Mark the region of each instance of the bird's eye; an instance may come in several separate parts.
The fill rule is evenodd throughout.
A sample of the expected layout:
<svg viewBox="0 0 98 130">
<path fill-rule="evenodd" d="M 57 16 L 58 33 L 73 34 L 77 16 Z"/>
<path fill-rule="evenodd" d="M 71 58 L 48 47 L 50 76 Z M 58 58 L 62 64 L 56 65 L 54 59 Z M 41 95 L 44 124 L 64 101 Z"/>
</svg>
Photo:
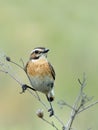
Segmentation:
<svg viewBox="0 0 98 130">
<path fill-rule="evenodd" d="M 37 50 L 35 50 L 35 53 L 38 54 L 40 52 Z"/>
</svg>

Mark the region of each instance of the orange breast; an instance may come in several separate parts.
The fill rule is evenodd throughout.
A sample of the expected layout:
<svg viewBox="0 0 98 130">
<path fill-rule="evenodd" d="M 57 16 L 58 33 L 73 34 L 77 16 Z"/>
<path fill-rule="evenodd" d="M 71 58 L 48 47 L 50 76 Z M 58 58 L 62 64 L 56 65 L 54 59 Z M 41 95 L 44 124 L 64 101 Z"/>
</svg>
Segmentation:
<svg viewBox="0 0 98 130">
<path fill-rule="evenodd" d="M 27 66 L 27 72 L 29 76 L 43 76 L 43 77 L 47 75 L 51 77 L 52 77 L 50 68 L 48 62 L 45 60 L 39 60 L 35 62 L 31 61 L 30 60 Z"/>
</svg>

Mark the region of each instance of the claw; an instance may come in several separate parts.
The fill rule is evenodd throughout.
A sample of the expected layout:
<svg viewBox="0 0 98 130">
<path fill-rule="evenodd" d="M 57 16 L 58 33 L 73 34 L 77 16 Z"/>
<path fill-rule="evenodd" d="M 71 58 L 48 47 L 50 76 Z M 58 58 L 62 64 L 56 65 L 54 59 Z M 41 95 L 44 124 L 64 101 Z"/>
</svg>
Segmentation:
<svg viewBox="0 0 98 130">
<path fill-rule="evenodd" d="M 20 92 L 20 94 L 24 93 L 26 90 L 28 88 L 34 91 L 37 91 L 35 89 L 25 84 L 23 84 L 22 87 L 22 92 Z"/>
<path fill-rule="evenodd" d="M 49 118 L 50 117 L 54 115 L 54 111 L 51 107 L 48 111 L 49 112 L 50 112 Z"/>
<path fill-rule="evenodd" d="M 28 87 L 26 84 L 23 84 L 22 87 L 22 92 L 20 92 L 20 94 L 24 93 Z"/>
</svg>

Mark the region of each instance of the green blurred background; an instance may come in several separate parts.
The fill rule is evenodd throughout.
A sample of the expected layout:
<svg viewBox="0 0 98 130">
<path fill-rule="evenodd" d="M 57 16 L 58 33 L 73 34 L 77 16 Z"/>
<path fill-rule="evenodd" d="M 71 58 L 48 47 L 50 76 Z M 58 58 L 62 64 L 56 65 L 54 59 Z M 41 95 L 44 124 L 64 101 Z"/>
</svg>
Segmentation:
<svg viewBox="0 0 98 130">
<path fill-rule="evenodd" d="M 83 72 L 85 72 L 87 77 L 87 86 L 85 90 L 89 96 L 94 96 L 94 100 L 98 100 L 98 57 L 97 59 L 98 53 L 98 0 L 43 0 L 0 0 L 0 48 L 6 52 L 13 60 L 20 64 L 21 64 L 20 59 L 22 57 L 25 63 L 28 59 L 30 51 L 35 47 L 40 46 L 44 46 L 51 49 L 49 55 L 48 53 L 48 58 L 51 62 L 56 70 L 55 93 L 55 100 L 53 104 L 55 111 L 62 120 L 66 123 L 69 118 L 70 110 L 66 107 L 62 109 L 57 105 L 57 101 L 62 99 L 72 104 L 78 92 L 79 88 L 79 84 L 77 81 L 78 77 L 82 79 Z M 18 84 L 11 78 L 4 74 L 0 73 L 0 130 L 38 130 L 40 127 L 40 130 L 55 130 L 50 126 L 49 126 L 41 120 L 36 116 L 36 110 L 39 108 L 43 108 L 41 104 L 27 92 L 21 95 L 19 93 L 21 90 Z M 76 119 L 72 126 L 78 130 L 86 130 L 89 128 L 96 130 L 98 129 L 98 106 L 96 105 L 90 109 L 80 114 Z M 26 83 L 28 83 L 26 76 L 19 68 L 13 66 L 20 79 Z M 44 96 L 41 93 L 41 96 L 46 103 L 48 106 L 48 104 Z M 60 127 L 60 123 L 56 122 L 58 127 Z M 45 118 L 49 119 L 47 113 Z"/>
</svg>

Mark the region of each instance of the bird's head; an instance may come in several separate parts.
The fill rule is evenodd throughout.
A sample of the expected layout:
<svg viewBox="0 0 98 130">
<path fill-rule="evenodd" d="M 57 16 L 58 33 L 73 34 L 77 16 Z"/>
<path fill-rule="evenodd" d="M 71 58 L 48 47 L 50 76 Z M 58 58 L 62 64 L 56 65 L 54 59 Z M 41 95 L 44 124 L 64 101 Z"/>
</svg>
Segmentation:
<svg viewBox="0 0 98 130">
<path fill-rule="evenodd" d="M 34 48 L 31 52 L 30 56 L 30 60 L 33 59 L 38 59 L 42 57 L 43 55 L 43 57 L 47 57 L 47 52 L 48 54 L 49 49 L 42 47 L 36 47 L 38 48 Z"/>
</svg>

